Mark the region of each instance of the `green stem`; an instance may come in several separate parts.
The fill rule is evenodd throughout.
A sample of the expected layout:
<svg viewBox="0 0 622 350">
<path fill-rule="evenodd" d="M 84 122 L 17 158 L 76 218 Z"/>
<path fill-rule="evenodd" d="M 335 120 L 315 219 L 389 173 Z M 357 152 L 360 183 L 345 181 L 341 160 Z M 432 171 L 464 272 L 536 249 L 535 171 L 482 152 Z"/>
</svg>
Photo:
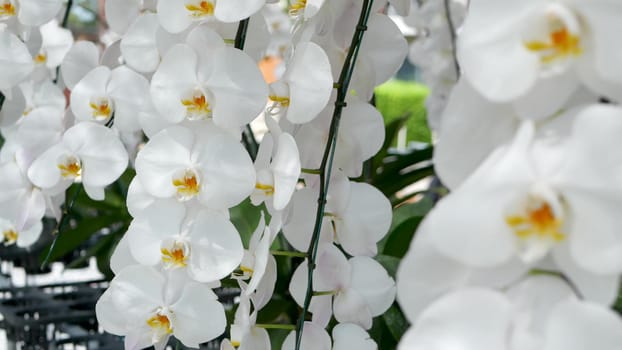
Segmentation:
<svg viewBox="0 0 622 350">
<path fill-rule="evenodd" d="M 315 169 L 301 168 L 301 172 L 304 173 L 309 174 L 318 175 L 322 172 L 321 171 L 320 169 Z"/>
<path fill-rule="evenodd" d="M 55 236 L 51 244 L 47 254 L 41 265 L 42 270 L 47 266 L 50 258 L 55 248 L 57 242 L 60 236 L 62 231 L 67 223 L 69 219 L 69 214 L 73 208 L 76 200 L 83 187 L 81 185 L 75 192 L 69 204 L 65 203 L 65 207 L 63 211 L 61 219 L 58 222 L 56 227 L 52 233 Z"/>
<path fill-rule="evenodd" d="M 444 0 L 444 8 L 445 14 L 448 24 L 448 29 L 450 32 L 450 38 L 452 55 L 454 67 L 456 71 L 457 79 L 460 75 L 460 67 L 458 63 L 457 57 L 456 36 L 456 30 L 451 13 L 451 6 L 449 0 Z"/>
<path fill-rule="evenodd" d="M 329 131 L 327 143 L 325 147 L 320 169 L 320 188 L 318 200 L 318 205 L 312 237 L 307 253 L 308 257 L 308 264 L 307 287 L 303 308 L 297 323 L 296 332 L 296 343 L 295 350 L 300 350 L 304 324 L 313 293 L 313 273 L 315 269 L 320 235 L 332 169 L 340 120 L 343 109 L 346 105 L 345 101 L 354 69 L 359 50 L 371 11 L 373 0 L 364 0 L 358 22 L 337 84 L 337 97 Z"/>
<path fill-rule="evenodd" d="M 307 254 L 302 252 L 288 251 L 272 250 L 270 252 L 272 255 L 279 256 L 295 257 L 299 257 L 306 258 L 307 256 Z"/>
<path fill-rule="evenodd" d="M 339 292 L 336 291 L 315 291 L 311 294 L 314 296 L 320 296 L 335 295 Z"/>
<path fill-rule="evenodd" d="M 243 135 L 243 141 L 250 155 L 253 160 L 255 159 L 258 151 L 259 145 L 255 138 L 254 133 L 249 123 L 244 130 Z M 239 23 L 236 35 L 234 42 L 234 47 L 240 50 L 244 49 L 247 34 L 249 23 L 249 17 L 239 22 Z"/>
<path fill-rule="evenodd" d="M 66 8 L 61 25 L 63 28 L 67 28 L 68 21 L 70 12 L 73 4 L 73 0 L 68 0 L 67 3 Z"/>
<path fill-rule="evenodd" d="M 255 327 L 267 329 L 275 329 L 290 330 L 295 330 L 296 328 L 296 326 L 295 325 L 285 324 L 256 324 Z"/>
<path fill-rule="evenodd" d="M 68 0 L 66 6 L 65 12 L 61 23 L 61 27 L 63 28 L 67 28 L 69 16 L 73 4 L 73 0 Z M 60 64 L 56 69 L 56 75 L 53 81 L 55 85 L 58 81 L 60 73 Z"/>
</svg>

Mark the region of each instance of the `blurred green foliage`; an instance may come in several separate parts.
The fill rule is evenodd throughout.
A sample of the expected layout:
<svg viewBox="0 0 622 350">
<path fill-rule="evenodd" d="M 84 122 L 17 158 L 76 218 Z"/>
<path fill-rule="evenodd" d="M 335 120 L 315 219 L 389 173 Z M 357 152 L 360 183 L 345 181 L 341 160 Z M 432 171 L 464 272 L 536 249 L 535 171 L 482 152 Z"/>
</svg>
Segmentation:
<svg viewBox="0 0 622 350">
<path fill-rule="evenodd" d="M 413 81 L 406 81 L 394 79 L 387 82 L 379 86 L 375 90 L 375 98 L 376 106 L 383 116 L 386 124 L 388 124 L 404 116 L 408 116 L 405 124 L 407 131 L 407 141 L 414 141 L 431 143 L 431 132 L 427 125 L 425 101 L 429 93 L 429 89 L 423 85 Z"/>
</svg>

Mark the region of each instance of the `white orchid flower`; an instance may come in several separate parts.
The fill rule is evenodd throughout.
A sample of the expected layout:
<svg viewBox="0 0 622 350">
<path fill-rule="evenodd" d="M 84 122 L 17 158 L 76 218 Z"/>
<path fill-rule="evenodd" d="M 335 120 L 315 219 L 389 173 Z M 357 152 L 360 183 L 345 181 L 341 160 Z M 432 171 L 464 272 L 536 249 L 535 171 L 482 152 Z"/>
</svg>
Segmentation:
<svg viewBox="0 0 622 350">
<path fill-rule="evenodd" d="M 185 119 L 190 120 L 199 120 L 212 118 L 217 125 L 237 130 L 257 117 L 265 106 L 268 96 L 268 88 L 255 62 L 246 53 L 226 45 L 218 34 L 206 27 L 199 27 L 186 39 L 193 45 L 177 44 L 166 53 L 152 79 L 151 86 L 151 94 L 155 108 L 172 123 L 178 123 Z M 200 51 L 195 51 L 192 46 L 203 46 Z M 204 52 L 209 45 L 209 54 Z M 197 52 L 203 52 L 200 56 Z"/>
<path fill-rule="evenodd" d="M 170 127 L 153 136 L 137 156 L 136 161 L 137 176 L 148 193 L 159 198 L 168 198 L 175 197 L 182 201 L 197 199 L 202 204 L 215 209 L 225 209 L 235 206 L 252 192 L 255 182 L 255 172 L 250 157 L 239 142 L 234 139 L 225 131 L 211 124 L 211 123 L 198 125 L 192 130 L 179 126 Z"/>
<path fill-rule="evenodd" d="M 170 336 L 174 336 L 186 346 L 196 348 L 202 343 L 212 340 L 224 332 L 226 324 L 226 320 L 223 306 L 218 302 L 216 294 L 208 287 L 199 283 L 185 281 L 181 282 L 150 267 L 137 265 L 125 268 L 111 281 L 110 286 L 99 299 L 96 305 L 97 322 L 109 333 L 125 336 L 125 350 L 139 350 L 153 345 L 158 350 L 164 349 Z"/>
<path fill-rule="evenodd" d="M 326 54 L 320 46 L 312 42 L 298 44 L 295 48 L 293 57 L 289 61 L 287 69 L 282 79 L 270 85 L 270 99 L 272 103 L 268 110 L 269 114 L 279 114 L 296 124 L 306 123 L 312 120 L 325 108 L 329 101 L 333 88 L 333 80 L 330 63 Z"/>
<path fill-rule="evenodd" d="M 323 292 L 327 294 L 314 296 L 309 310 L 313 313 L 313 321 L 326 326 L 333 313 L 338 322 L 354 323 L 366 329 L 372 328 L 372 318 L 385 312 L 395 300 L 395 283 L 382 266 L 371 258 L 362 256 L 354 257 L 348 260 L 338 248 L 332 245 L 323 245 L 319 250 L 313 279 L 314 292 Z M 307 263 L 302 263 L 295 271 L 289 286 L 290 292 L 298 304 L 302 305 L 305 297 L 308 269 Z"/>
<path fill-rule="evenodd" d="M 470 178 L 437 205 L 429 215 L 434 244 L 441 253 L 469 266 L 484 268 L 497 266 L 517 257 L 527 264 L 538 263 L 551 252 L 563 269 L 564 262 L 558 255 L 568 248 L 571 259 L 584 270 L 599 275 L 619 274 L 622 270 L 622 237 L 617 230 L 619 217 L 614 214 L 622 204 L 618 198 L 622 198 L 615 190 L 622 179 L 622 159 L 618 156 L 596 157 L 592 156 L 614 144 L 619 138 L 617 133 L 622 131 L 622 110 L 614 106 L 596 105 L 585 108 L 577 114 L 568 138 L 551 142 L 534 140 L 534 124 L 529 121 L 523 122 L 512 145 L 493 153 Z M 475 200 L 479 202 L 477 206 L 469 205 Z"/>
<path fill-rule="evenodd" d="M 488 99 L 497 102 L 537 103 L 543 108 L 552 105 L 558 107 L 563 105 L 580 84 L 584 84 L 599 93 L 614 99 L 621 99 L 620 86 L 622 82 L 622 72 L 615 63 L 620 54 L 615 46 L 610 45 L 610 34 L 622 30 L 622 25 L 614 18 L 622 12 L 622 5 L 605 0 L 587 2 L 578 0 L 548 1 L 525 1 L 521 2 L 479 0 L 471 2 L 458 42 L 458 57 L 466 77 L 472 85 Z"/>
<path fill-rule="evenodd" d="M 251 313 L 250 299 L 246 296 L 242 295 L 240 298 L 240 302 L 236 311 L 234 321 L 231 325 L 231 335 L 230 339 L 225 339 L 221 344 L 220 350 L 270 350 L 272 345 L 267 330 L 255 326 L 257 314 L 257 308 Z"/>
<path fill-rule="evenodd" d="M 50 77 L 56 77 L 56 68 L 60 66 L 65 56 L 71 48 L 74 41 L 73 36 L 70 30 L 61 27 L 56 20 L 53 20 L 40 27 L 41 38 L 42 40 L 41 45 L 36 54 L 33 54 L 33 60 L 35 64 L 34 79 L 38 81 L 44 80 Z"/>
<path fill-rule="evenodd" d="M 0 21 L 9 20 L 12 18 L 16 18 L 21 24 L 28 26 L 39 26 L 51 20 L 60 10 L 63 4 L 62 0 L 0 0 Z"/>
<path fill-rule="evenodd" d="M 166 270 L 183 269 L 193 279 L 200 282 L 215 282 L 229 275 L 242 261 L 243 247 L 238 232 L 226 216 L 218 212 L 205 209 L 191 210 L 186 209 L 185 205 L 174 200 L 159 200 L 145 209 L 134 219 L 127 232 L 129 249 L 134 259 L 144 265 L 161 266 Z"/>
<path fill-rule="evenodd" d="M 288 133 L 282 132 L 279 126 L 270 116 L 266 116 L 266 123 L 269 125 L 270 133 L 265 135 L 260 145 L 254 165 L 257 172 L 257 181 L 254 192 L 251 195 L 251 200 L 254 205 L 259 205 L 265 201 L 268 209 L 274 216 L 276 211 L 282 211 L 288 204 L 295 190 L 298 183 L 301 171 L 300 158 L 297 145 L 293 137 Z"/>
<path fill-rule="evenodd" d="M 122 65 L 112 70 L 104 66 L 99 66 L 88 73 L 76 84 L 71 94 L 71 110 L 78 121 L 88 121 L 106 124 L 114 117 L 114 127 L 123 132 L 132 132 L 140 130 L 137 114 L 147 102 L 148 97 L 149 83 L 143 76 Z"/>
<path fill-rule="evenodd" d="M 597 304 L 579 300 L 568 285 L 561 280 L 550 276 L 533 276 L 512 287 L 505 293 L 483 288 L 467 288 L 458 290 L 439 299 L 419 314 L 411 329 L 405 334 L 400 343 L 398 349 L 403 350 L 425 350 L 430 349 L 447 350 L 454 349 L 457 343 L 463 350 L 521 350 L 534 349 L 553 350 L 616 349 L 622 342 L 622 320 L 614 311 Z"/>
<path fill-rule="evenodd" d="M 63 191 L 76 181 L 81 181 L 87 194 L 95 200 L 104 200 L 104 187 L 112 183 L 121 175 L 128 165 L 128 155 L 123 145 L 113 131 L 103 126 L 90 122 L 84 122 L 69 128 L 64 134 L 61 140 L 38 157 L 28 170 L 28 176 L 34 185 L 53 195 Z"/>
<path fill-rule="evenodd" d="M 502 265 L 491 268 L 479 268 L 466 265 L 448 257 L 440 253 L 433 243 L 432 238 L 435 233 L 429 229 L 428 220 L 424 220 L 420 225 L 412 242 L 408 252 L 400 264 L 397 274 L 397 298 L 404 313 L 411 323 L 415 322 L 423 310 L 436 299 L 450 292 L 463 288 L 473 286 L 492 288 L 507 288 L 526 275 L 532 267 L 550 273 L 559 273 L 571 281 L 583 298 L 607 306 L 611 305 L 616 301 L 620 283 L 620 275 L 597 275 L 588 272 L 578 266 L 570 257 L 566 249 L 556 255 L 556 260 L 564 259 L 558 264 L 552 261 L 544 261 L 535 266 L 526 265 L 517 257 Z"/>
<path fill-rule="evenodd" d="M 388 231 L 391 221 L 391 206 L 389 201 L 379 190 L 368 184 L 348 181 L 345 176 L 337 174 L 332 180 L 330 184 L 325 216 L 323 220 L 320 241 L 330 243 L 334 242 L 340 244 L 346 252 L 356 256 L 360 255 L 373 256 L 377 254 L 377 244 Z M 308 213 L 315 213 L 317 208 L 317 190 L 310 188 L 305 188 L 294 194 L 291 206 L 291 213 L 284 223 L 283 232 L 289 243 L 296 249 L 300 251 L 307 251 L 315 218 Z"/>
<path fill-rule="evenodd" d="M 194 23 L 215 20 L 226 22 L 237 22 L 249 17 L 260 10 L 266 2 L 266 0 L 244 0 L 233 2 L 225 0 L 171 0 L 167 1 L 159 1 L 157 5 L 157 11 L 160 24 L 168 31 L 172 33 L 178 33 L 183 31 Z"/>
</svg>

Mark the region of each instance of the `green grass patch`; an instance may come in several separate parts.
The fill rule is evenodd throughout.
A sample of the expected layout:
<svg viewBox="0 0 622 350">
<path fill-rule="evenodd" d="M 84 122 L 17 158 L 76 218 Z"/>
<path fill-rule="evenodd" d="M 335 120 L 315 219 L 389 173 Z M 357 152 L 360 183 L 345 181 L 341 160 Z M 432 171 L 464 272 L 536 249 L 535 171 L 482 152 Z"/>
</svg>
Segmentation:
<svg viewBox="0 0 622 350">
<path fill-rule="evenodd" d="M 424 85 L 415 82 L 398 80 L 391 80 L 375 88 L 376 106 L 383 116 L 386 124 L 409 113 L 410 115 L 406 124 L 407 128 L 407 140 L 431 143 L 431 133 L 428 127 L 426 117 L 425 100 L 430 90 Z"/>
</svg>

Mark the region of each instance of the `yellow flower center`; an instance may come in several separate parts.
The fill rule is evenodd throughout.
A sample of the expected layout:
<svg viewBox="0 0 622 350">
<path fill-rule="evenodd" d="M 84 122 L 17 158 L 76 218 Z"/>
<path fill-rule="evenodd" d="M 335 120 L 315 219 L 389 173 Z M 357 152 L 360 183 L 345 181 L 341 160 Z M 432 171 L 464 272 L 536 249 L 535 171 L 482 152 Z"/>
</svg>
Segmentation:
<svg viewBox="0 0 622 350">
<path fill-rule="evenodd" d="M 106 98 L 102 98 L 96 101 L 91 101 L 89 104 L 92 110 L 92 114 L 93 118 L 97 121 L 103 121 L 107 120 L 111 117 L 112 113 L 112 107 L 110 101 Z"/>
<path fill-rule="evenodd" d="M 4 239 L 5 246 L 6 245 L 10 245 L 16 243 L 16 242 L 18 238 L 18 234 L 15 230 L 11 229 L 10 229 L 2 232 Z"/>
<path fill-rule="evenodd" d="M 186 114 L 188 119 L 193 120 L 209 118 L 212 111 L 209 103 L 203 93 L 197 92 L 190 98 L 181 100 L 181 102 L 186 108 Z"/>
<path fill-rule="evenodd" d="M 261 191 L 265 193 L 265 195 L 269 196 L 274 194 L 275 188 L 274 190 L 274 186 L 260 183 L 256 183 L 255 188 L 256 189 Z"/>
<path fill-rule="evenodd" d="M 290 104 L 290 98 L 286 96 L 270 95 L 269 98 L 270 100 L 283 107 L 288 107 Z"/>
<path fill-rule="evenodd" d="M 192 17 L 199 18 L 207 16 L 212 16 L 214 13 L 214 4 L 209 1 L 201 1 L 197 4 L 186 4 L 185 7 L 190 13 Z"/>
<path fill-rule="evenodd" d="M 10 2 L 8 3 L 3 3 L 0 7 L 0 16 L 15 16 L 16 12 L 15 6 L 11 3 Z"/>
<path fill-rule="evenodd" d="M 81 172 L 82 170 L 81 165 L 78 159 L 74 157 L 68 157 L 65 161 L 57 165 L 61 172 L 61 176 L 64 178 L 71 178 L 75 179 L 81 177 Z"/>
<path fill-rule="evenodd" d="M 161 248 L 162 260 L 166 267 L 187 267 L 187 260 L 188 256 L 185 248 L 182 243 L 175 243 L 171 249 L 165 248 Z"/>
<path fill-rule="evenodd" d="M 515 234 L 522 239 L 526 239 L 534 236 L 543 239 L 550 239 L 555 242 L 559 242 L 565 240 L 565 235 L 560 230 L 562 224 L 561 220 L 557 219 L 548 203 L 544 202 L 537 208 L 528 210 L 525 216 L 510 216 L 506 217 L 506 223 L 513 229 Z"/>
<path fill-rule="evenodd" d="M 186 170 L 182 177 L 174 178 L 172 182 L 175 187 L 177 191 L 177 195 L 180 200 L 187 200 L 195 196 L 199 193 L 200 189 L 200 183 L 197 176 L 194 172 L 190 170 Z"/>
<path fill-rule="evenodd" d="M 170 321 L 168 316 L 157 313 L 146 321 L 149 326 L 158 334 L 170 334 L 173 332 Z"/>
<path fill-rule="evenodd" d="M 47 59 L 47 55 L 43 53 L 40 53 L 33 58 L 35 59 L 33 59 L 36 64 L 42 64 L 46 63 Z"/>
<path fill-rule="evenodd" d="M 542 41 L 538 40 L 527 41 L 523 43 L 527 49 L 540 55 L 540 59 L 542 63 L 550 63 L 556 60 L 570 56 L 578 56 L 582 53 L 582 49 L 580 45 L 580 39 L 578 35 L 571 33 L 565 25 L 558 19 L 554 17 L 549 20 L 550 31 L 547 40 Z"/>
<path fill-rule="evenodd" d="M 290 5 L 289 11 L 290 15 L 294 16 L 299 14 L 299 12 L 305 9 L 307 2 L 307 0 L 296 0 L 295 2 Z"/>
</svg>

